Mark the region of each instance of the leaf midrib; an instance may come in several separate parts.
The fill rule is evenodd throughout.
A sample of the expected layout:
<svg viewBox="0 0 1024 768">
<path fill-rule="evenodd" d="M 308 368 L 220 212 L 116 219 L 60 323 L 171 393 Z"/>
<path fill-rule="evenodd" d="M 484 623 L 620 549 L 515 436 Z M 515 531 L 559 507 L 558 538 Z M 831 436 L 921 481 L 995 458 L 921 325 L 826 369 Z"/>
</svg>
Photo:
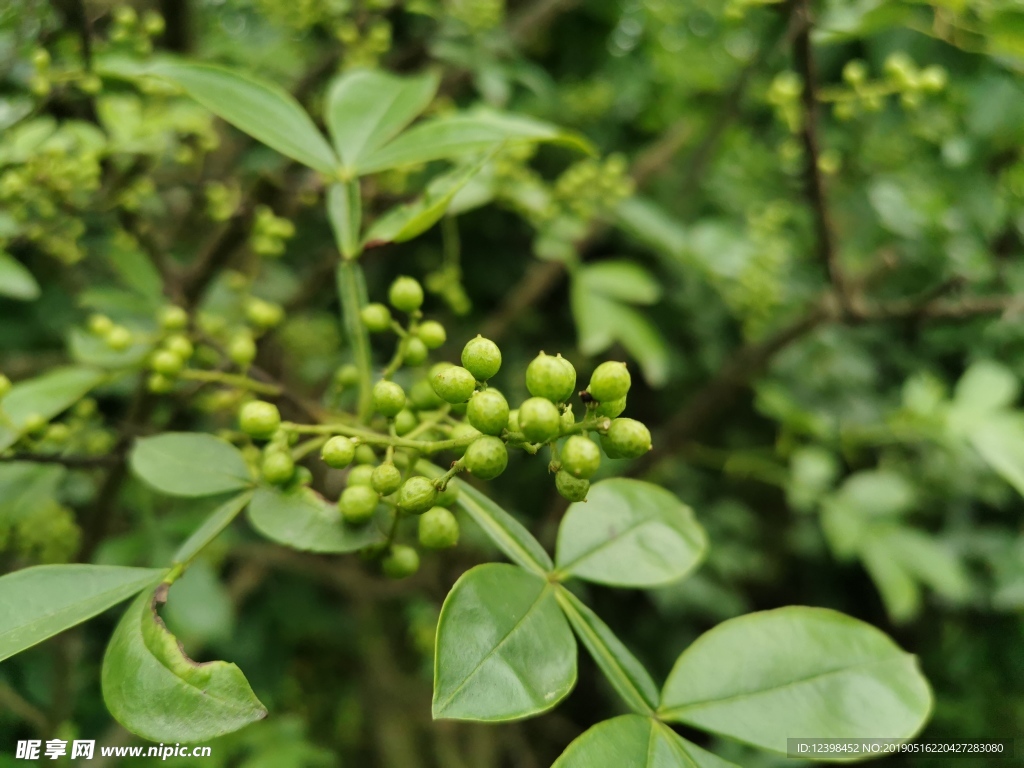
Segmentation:
<svg viewBox="0 0 1024 768">
<path fill-rule="evenodd" d="M 585 560 L 593 556 L 597 553 L 617 543 L 622 537 L 651 523 L 655 523 L 664 522 L 655 517 L 646 517 L 625 528 L 621 531 L 606 539 L 602 543 L 578 556 L 568 562 L 558 564 L 558 569 L 569 571 L 572 567 Z M 665 525 L 678 533 L 680 531 L 666 523 Z"/>
</svg>

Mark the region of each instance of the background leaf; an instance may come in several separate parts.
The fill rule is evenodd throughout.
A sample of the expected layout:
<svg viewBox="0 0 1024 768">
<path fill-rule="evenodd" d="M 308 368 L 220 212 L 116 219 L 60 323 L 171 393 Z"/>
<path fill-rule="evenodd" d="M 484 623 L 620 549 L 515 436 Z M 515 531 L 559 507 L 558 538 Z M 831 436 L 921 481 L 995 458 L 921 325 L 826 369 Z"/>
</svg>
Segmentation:
<svg viewBox="0 0 1024 768">
<path fill-rule="evenodd" d="M 235 447 L 223 440 L 208 434 L 167 432 L 156 436 L 138 439 L 131 453 L 130 460 L 133 471 L 142 480 L 157 490 L 168 495 L 198 497 L 244 489 L 252 485 L 251 473 L 242 455 Z"/>
<path fill-rule="evenodd" d="M 575 684 L 577 671 L 576 645 L 570 628 L 555 599 L 553 586 L 542 578 L 513 565 L 487 564 L 472 568 L 458 580 L 443 604 L 437 630 L 434 676 L 433 716 L 438 719 L 497 721 L 524 718 L 551 709 L 568 694 Z"/>
<path fill-rule="evenodd" d="M 21 301 L 32 301 L 40 296 L 40 287 L 31 272 L 12 256 L 0 250 L 0 296 Z"/>
<path fill-rule="evenodd" d="M 16 383 L 0 403 L 0 415 L 7 419 L 0 418 L 0 451 L 14 444 L 21 435 L 26 420 L 33 414 L 37 414 L 48 420 L 66 410 L 105 380 L 108 375 L 104 372 L 90 366 L 56 368 L 41 376 Z"/>
</svg>

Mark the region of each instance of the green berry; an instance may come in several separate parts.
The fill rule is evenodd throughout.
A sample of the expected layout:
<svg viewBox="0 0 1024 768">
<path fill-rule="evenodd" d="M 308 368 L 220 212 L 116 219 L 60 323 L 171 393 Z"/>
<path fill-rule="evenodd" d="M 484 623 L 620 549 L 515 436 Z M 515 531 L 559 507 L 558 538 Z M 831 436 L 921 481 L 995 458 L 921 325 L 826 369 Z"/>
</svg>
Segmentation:
<svg viewBox="0 0 1024 768">
<path fill-rule="evenodd" d="M 374 467 L 370 465 L 364 464 L 355 466 L 350 470 L 346 479 L 346 487 L 361 486 L 371 486 Z"/>
<path fill-rule="evenodd" d="M 542 352 L 528 365 L 526 373 L 526 383 L 528 391 L 536 397 L 542 397 L 556 403 L 566 402 L 574 392 L 576 384 L 576 372 L 571 363 L 560 356 L 549 356 Z"/>
<path fill-rule="evenodd" d="M 434 505 L 437 494 L 436 488 L 431 480 L 422 476 L 414 476 L 405 481 L 399 490 L 398 506 L 405 511 L 415 514 L 421 514 Z"/>
<path fill-rule="evenodd" d="M 442 346 L 445 342 L 447 338 L 445 329 L 442 324 L 436 321 L 428 320 L 419 325 L 416 332 L 417 336 L 421 339 L 428 349 L 436 349 Z"/>
<path fill-rule="evenodd" d="M 351 364 L 339 367 L 335 373 L 335 381 L 338 386 L 345 387 L 350 387 L 355 385 L 359 382 L 360 376 L 358 367 Z"/>
<path fill-rule="evenodd" d="M 444 402 L 436 393 L 429 380 L 422 379 L 414 384 L 409 393 L 409 398 L 413 406 L 419 410 L 432 410 L 442 406 Z"/>
<path fill-rule="evenodd" d="M 419 337 L 411 337 L 406 340 L 405 352 L 403 361 L 406 366 L 414 367 L 423 364 L 427 359 L 429 353 L 426 345 Z"/>
<path fill-rule="evenodd" d="M 492 341 L 479 335 L 467 343 L 462 351 L 461 360 L 464 367 L 474 376 L 477 381 L 486 381 L 493 377 L 500 369 L 502 358 L 499 347 Z"/>
<path fill-rule="evenodd" d="M 386 463 L 374 468 L 371 478 L 371 485 L 374 490 L 383 496 L 386 496 L 396 492 L 402 484 L 402 475 L 400 470 L 392 464 Z"/>
<path fill-rule="evenodd" d="M 504 396 L 495 389 L 487 389 L 475 393 L 470 400 L 467 409 L 467 416 L 469 423 L 483 434 L 492 435 L 499 435 L 508 424 L 509 408 Z"/>
<path fill-rule="evenodd" d="M 284 310 L 280 305 L 253 297 L 247 303 L 245 309 L 246 318 L 253 326 L 263 329 L 269 329 L 279 324 L 284 319 Z"/>
<path fill-rule="evenodd" d="M 161 308 L 158 320 L 160 325 L 163 329 L 172 331 L 181 330 L 187 327 L 188 323 L 188 314 L 183 308 L 173 305 L 169 305 Z"/>
<path fill-rule="evenodd" d="M 644 424 L 636 420 L 627 418 L 618 418 L 613 420 L 602 442 L 605 446 L 609 456 L 615 458 L 638 458 L 652 449 L 650 432 Z"/>
<path fill-rule="evenodd" d="M 561 417 L 557 408 L 549 399 L 542 397 L 532 397 L 522 403 L 519 409 L 518 422 L 523 433 L 529 442 L 544 443 L 559 435 Z"/>
<path fill-rule="evenodd" d="M 105 336 L 114 326 L 113 321 L 107 316 L 99 314 L 95 314 L 88 317 L 87 326 L 90 332 L 99 336 Z"/>
<path fill-rule="evenodd" d="M 435 506 L 422 515 L 418 522 L 418 537 L 422 546 L 432 549 L 442 549 L 452 547 L 458 543 L 459 535 L 459 528 L 458 523 L 453 513 L 441 506 Z"/>
<path fill-rule="evenodd" d="M 149 392 L 156 394 L 166 394 L 173 391 L 175 386 L 174 380 L 160 373 L 152 373 L 147 380 L 147 388 Z"/>
<path fill-rule="evenodd" d="M 454 483 L 449 482 L 444 491 L 439 491 L 435 501 L 436 506 L 448 507 L 452 506 L 458 498 L 459 493 Z"/>
<path fill-rule="evenodd" d="M 44 437 L 47 441 L 60 444 L 65 442 L 70 435 L 70 429 L 66 424 L 60 423 L 50 424 L 46 431 Z"/>
<path fill-rule="evenodd" d="M 237 365 L 244 368 L 251 364 L 255 358 L 257 352 L 256 345 L 252 337 L 247 333 L 240 333 L 233 337 L 230 342 L 227 352 L 231 361 Z"/>
<path fill-rule="evenodd" d="M 386 331 L 390 329 L 392 320 L 391 313 L 386 305 L 379 303 L 371 303 L 364 307 L 360 312 L 361 319 L 367 330 L 373 333 L 378 333 Z"/>
<path fill-rule="evenodd" d="M 371 487 L 364 485 L 354 485 L 346 488 L 339 498 L 338 507 L 343 519 L 348 523 L 356 525 L 363 524 L 369 521 L 373 516 L 379 501 L 378 493 Z"/>
<path fill-rule="evenodd" d="M 77 403 L 73 410 L 74 415 L 80 418 L 87 419 L 96 414 L 98 407 L 97 401 L 92 398 L 84 398 Z"/>
<path fill-rule="evenodd" d="M 420 563 L 419 555 L 414 548 L 403 545 L 393 545 L 389 553 L 382 559 L 382 571 L 388 577 L 394 579 L 402 579 L 412 576 L 418 571 Z"/>
<path fill-rule="evenodd" d="M 321 458 L 328 466 L 337 469 L 343 468 L 351 464 L 354 459 L 356 447 L 352 440 L 344 436 L 334 436 L 325 443 L 321 451 Z"/>
<path fill-rule="evenodd" d="M 470 424 L 465 422 L 460 422 L 453 427 L 449 436 L 453 440 L 464 440 L 468 438 L 475 439 L 483 434 Z M 465 454 L 466 446 L 454 450 L 457 454 L 461 455 Z"/>
<path fill-rule="evenodd" d="M 0 399 L 6 396 L 10 391 L 12 387 L 12 383 L 6 375 L 0 374 Z"/>
<path fill-rule="evenodd" d="M 432 376 L 431 383 L 436 394 L 447 402 L 453 404 L 465 402 L 473 394 L 476 384 L 476 379 L 467 369 L 459 366 L 450 365 L 440 370 Z"/>
<path fill-rule="evenodd" d="M 193 356 L 194 348 L 188 337 L 182 334 L 174 334 L 166 339 L 163 345 L 165 349 L 177 355 L 183 360 L 187 360 Z"/>
<path fill-rule="evenodd" d="M 600 465 L 600 450 L 596 444 L 588 438 L 580 435 L 573 435 L 567 439 L 560 454 L 561 461 L 563 470 L 578 478 L 588 479 L 596 472 Z"/>
<path fill-rule="evenodd" d="M 273 404 L 261 401 L 250 401 L 243 406 L 239 413 L 239 425 L 243 432 L 257 439 L 267 439 L 273 435 L 280 426 L 281 418 L 278 409 Z"/>
<path fill-rule="evenodd" d="M 374 386 L 372 394 L 375 410 L 388 418 L 395 417 L 406 405 L 406 396 L 404 390 L 399 384 L 386 380 L 380 380 Z"/>
<path fill-rule="evenodd" d="M 625 410 L 628 397 L 624 396 L 618 399 L 607 401 L 601 401 L 595 410 L 595 413 L 600 416 L 604 416 L 610 418 L 614 418 L 618 416 Z"/>
<path fill-rule="evenodd" d="M 482 480 L 490 480 L 500 475 L 507 468 L 508 456 L 506 445 L 499 438 L 491 436 L 482 436 L 469 445 L 466 451 L 464 459 L 467 470 Z"/>
<path fill-rule="evenodd" d="M 162 350 L 155 353 L 150 362 L 151 370 L 169 377 L 173 377 L 179 374 L 184 366 L 184 362 L 181 357 L 169 350 Z"/>
<path fill-rule="evenodd" d="M 519 409 L 514 409 L 509 412 L 509 416 L 506 427 L 509 431 L 514 433 L 522 431 L 519 422 Z"/>
<path fill-rule="evenodd" d="M 296 467 L 292 478 L 288 485 L 294 487 L 309 486 L 313 480 L 312 472 L 307 467 L 301 466 Z"/>
<path fill-rule="evenodd" d="M 407 434 L 417 427 L 419 423 L 418 418 L 412 410 L 405 408 L 396 415 L 394 419 L 395 429 L 398 436 L 403 436 Z"/>
<path fill-rule="evenodd" d="M 593 373 L 587 390 L 593 398 L 599 402 L 613 401 L 625 397 L 631 385 L 631 377 L 626 365 L 620 362 L 608 361 L 599 365 Z"/>
<path fill-rule="evenodd" d="M 262 474 L 265 481 L 274 485 L 282 485 L 286 483 L 292 478 L 295 468 L 291 454 L 286 450 L 273 450 L 264 452 L 262 467 Z"/>
<path fill-rule="evenodd" d="M 128 329 L 122 326 L 113 326 L 105 335 L 104 339 L 107 345 L 112 349 L 116 351 L 122 351 L 128 348 L 132 342 L 132 334 Z"/>
<path fill-rule="evenodd" d="M 46 427 L 48 422 L 42 414 L 36 412 L 32 412 L 25 417 L 22 424 L 23 431 L 29 434 L 36 434 L 42 432 Z"/>
<path fill-rule="evenodd" d="M 560 431 L 564 433 L 572 428 L 575 424 L 575 418 L 571 404 L 561 413 L 560 420 Z"/>
<path fill-rule="evenodd" d="M 365 444 L 361 444 L 356 447 L 355 459 L 356 463 L 362 465 L 368 465 L 375 466 L 377 463 L 377 456 L 375 450 L 369 445 Z"/>
<path fill-rule="evenodd" d="M 590 487 L 590 480 L 575 477 L 571 474 L 563 470 L 556 472 L 555 481 L 556 488 L 559 494 L 568 500 L 574 502 L 580 502 L 585 500 Z"/>
<path fill-rule="evenodd" d="M 389 288 L 388 298 L 392 306 L 401 311 L 410 313 L 419 309 L 423 302 L 424 298 L 423 290 L 419 282 L 412 277 L 402 276 L 396 279 Z"/>
</svg>

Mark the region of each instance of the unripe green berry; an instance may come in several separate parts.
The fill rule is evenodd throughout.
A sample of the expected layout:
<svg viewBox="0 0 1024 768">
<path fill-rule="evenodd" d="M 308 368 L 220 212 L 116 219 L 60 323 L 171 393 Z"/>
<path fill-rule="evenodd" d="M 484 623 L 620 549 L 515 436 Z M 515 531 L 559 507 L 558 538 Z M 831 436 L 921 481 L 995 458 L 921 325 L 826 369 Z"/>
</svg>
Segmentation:
<svg viewBox="0 0 1024 768">
<path fill-rule="evenodd" d="M 620 362 L 608 361 L 599 365 L 593 373 L 587 390 L 593 398 L 599 402 L 612 401 L 625 397 L 631 385 L 631 377 L 625 364 Z"/>
<path fill-rule="evenodd" d="M 561 413 L 560 420 L 560 431 L 564 433 L 572 428 L 576 424 L 571 404 Z"/>
<path fill-rule="evenodd" d="M 419 337 L 411 337 L 406 340 L 405 352 L 403 362 L 406 366 L 413 367 L 423 364 L 427 359 L 429 353 L 426 345 Z"/>
<path fill-rule="evenodd" d="M 181 357 L 169 350 L 162 350 L 155 353 L 150 362 L 151 370 L 169 377 L 173 377 L 179 374 L 184 366 L 184 362 Z"/>
<path fill-rule="evenodd" d="M 458 498 L 459 493 L 458 490 L 453 482 L 449 482 L 444 490 L 438 492 L 435 502 L 436 506 L 448 507 L 452 506 Z"/>
<path fill-rule="evenodd" d="M 464 368 L 468 370 L 478 381 L 486 381 L 493 377 L 500 369 L 502 358 L 500 350 L 494 342 L 479 335 L 467 343 L 462 351 L 461 360 Z"/>
<path fill-rule="evenodd" d="M 307 486 L 311 484 L 313 480 L 312 472 L 306 466 L 297 466 L 294 471 L 293 477 L 289 483 L 289 487 L 296 487 Z"/>
<path fill-rule="evenodd" d="M 355 460 L 357 464 L 366 465 L 377 465 L 377 456 L 372 446 L 365 444 L 361 444 L 356 447 Z"/>
<path fill-rule="evenodd" d="M 0 399 L 6 396 L 10 391 L 12 387 L 12 383 L 6 375 L 0 374 Z"/>
<path fill-rule="evenodd" d="M 372 479 L 372 475 L 374 468 L 372 465 L 365 464 L 355 466 L 350 470 L 346 479 L 346 487 L 359 486 L 371 486 Z"/>
<path fill-rule="evenodd" d="M 396 279 L 389 288 L 388 298 L 392 306 L 401 311 L 410 313 L 420 308 L 424 298 L 423 290 L 419 282 L 412 277 L 402 276 Z"/>
<path fill-rule="evenodd" d="M 399 490 L 398 505 L 401 509 L 414 514 L 421 514 L 434 505 L 437 494 L 436 488 L 431 480 L 422 476 L 414 476 L 405 481 Z"/>
<path fill-rule="evenodd" d="M 265 451 L 262 466 L 262 476 L 265 481 L 274 485 L 282 485 L 286 483 L 292 478 L 294 471 L 294 464 L 291 454 L 286 450 Z"/>
<path fill-rule="evenodd" d="M 374 468 L 371 478 L 371 486 L 375 491 L 383 496 L 386 496 L 396 492 L 402 484 L 402 475 L 400 470 L 392 464 L 386 463 Z"/>
<path fill-rule="evenodd" d="M 163 345 L 165 349 L 179 356 L 183 361 L 191 358 L 194 352 L 194 348 L 190 340 L 184 334 L 174 334 L 166 339 Z"/>
<path fill-rule="evenodd" d="M 360 376 L 358 367 L 351 364 L 339 367 L 336 371 L 334 377 L 335 383 L 341 387 L 348 387 L 356 385 L 359 381 Z"/>
<path fill-rule="evenodd" d="M 482 436 L 468 446 L 464 458 L 466 469 L 482 480 L 490 480 L 502 474 L 508 464 L 508 455 L 505 443 L 495 436 Z"/>
<path fill-rule="evenodd" d="M 42 432 L 47 426 L 47 419 L 41 414 L 36 412 L 32 412 L 25 417 L 22 424 L 23 431 L 29 434 L 36 434 Z"/>
<path fill-rule="evenodd" d="M 465 402 L 473 394 L 476 384 L 476 379 L 467 369 L 459 366 L 450 365 L 435 373 L 430 380 L 436 394 L 447 402 L 453 404 Z"/>
<path fill-rule="evenodd" d="M 183 308 L 173 305 L 167 305 L 161 309 L 158 320 L 160 325 L 163 329 L 172 331 L 181 330 L 187 327 L 188 323 L 188 314 Z"/>
<path fill-rule="evenodd" d="M 560 495 L 572 502 L 579 502 L 585 500 L 590 487 L 590 482 L 586 479 L 576 477 L 564 470 L 561 470 L 556 473 L 555 480 L 556 489 Z"/>
<path fill-rule="evenodd" d="M 434 506 L 421 516 L 418 522 L 418 537 L 422 546 L 432 549 L 443 549 L 457 545 L 459 537 L 459 528 L 458 523 L 453 513 L 441 506 Z"/>
<path fill-rule="evenodd" d="M 384 304 L 378 303 L 372 303 L 365 306 L 360 312 L 361 319 L 367 330 L 373 333 L 377 333 L 386 331 L 390 329 L 392 319 L 390 311 Z"/>
<path fill-rule="evenodd" d="M 132 342 L 132 334 L 126 327 L 114 325 L 106 334 L 104 338 L 107 345 L 112 349 L 116 351 L 122 351 L 128 348 Z"/>
<path fill-rule="evenodd" d="M 528 365 L 526 373 L 526 383 L 528 391 L 536 397 L 542 397 L 556 403 L 566 402 L 574 392 L 576 384 L 576 372 L 571 363 L 560 356 L 549 356 L 542 352 Z"/>
<path fill-rule="evenodd" d="M 245 308 L 246 318 L 253 326 L 263 329 L 268 329 L 277 325 L 283 320 L 284 310 L 280 305 L 253 297 L 249 299 Z"/>
<path fill-rule="evenodd" d="M 521 432 L 521 428 L 518 420 L 519 414 L 519 409 L 514 409 L 510 411 L 506 427 L 510 432 Z"/>
<path fill-rule="evenodd" d="M 174 380 L 160 373 L 152 373 L 147 379 L 147 388 L 149 392 L 156 394 L 166 394 L 172 392 L 175 386 Z"/>
<path fill-rule="evenodd" d="M 436 393 L 429 380 L 423 379 L 414 384 L 409 393 L 409 399 L 415 409 L 422 410 L 431 410 L 436 409 L 442 406 L 444 402 Z"/>
<path fill-rule="evenodd" d="M 503 395 L 495 389 L 487 389 L 475 393 L 470 400 L 467 407 L 467 416 L 469 423 L 483 434 L 492 435 L 499 435 L 507 427 L 509 412 L 509 407 Z"/>
<path fill-rule="evenodd" d="M 246 367 L 252 363 L 256 356 L 257 351 L 255 343 L 251 336 L 247 333 L 242 333 L 235 336 L 231 339 L 228 349 L 228 355 L 232 362 L 241 367 Z"/>
<path fill-rule="evenodd" d="M 600 402 L 595 411 L 596 415 L 611 418 L 616 418 L 625 410 L 627 402 L 627 396 L 622 396 L 624 397 L 614 400 Z"/>
<path fill-rule="evenodd" d="M 382 571 L 388 577 L 394 579 L 403 579 L 413 575 L 419 570 L 420 559 L 416 549 L 403 545 L 392 545 L 390 552 L 382 559 Z"/>
<path fill-rule="evenodd" d="M 470 424 L 465 422 L 460 422 L 453 427 L 449 436 L 451 440 L 464 440 L 468 438 L 477 439 L 482 433 Z M 465 453 L 466 447 L 464 446 L 453 450 L 461 456 Z"/>
<path fill-rule="evenodd" d="M 627 418 L 618 418 L 613 420 L 606 434 L 602 439 L 602 445 L 604 445 L 609 456 L 615 458 L 637 458 L 651 450 L 651 436 L 647 427 L 642 423 L 636 420 Z"/>
<path fill-rule="evenodd" d="M 379 495 L 373 488 L 365 485 L 354 485 L 346 488 L 339 497 L 338 507 L 343 519 L 348 523 L 358 525 L 368 522 L 373 516 L 379 501 Z"/>
<path fill-rule="evenodd" d="M 404 390 L 399 384 L 386 380 L 380 380 L 374 386 L 372 394 L 375 410 L 388 418 L 395 417 L 406 405 L 406 396 Z"/>
<path fill-rule="evenodd" d="M 327 441 L 321 450 L 321 459 L 329 466 L 336 469 L 341 469 L 351 464 L 354 459 L 356 447 L 352 440 L 344 436 L 334 436 Z"/>
<path fill-rule="evenodd" d="M 113 321 L 107 316 L 99 314 L 89 316 L 87 325 L 90 332 L 99 336 L 105 336 L 114 326 Z"/>
<path fill-rule="evenodd" d="M 70 428 L 65 424 L 61 423 L 49 424 L 45 432 L 44 439 L 50 442 L 57 443 L 62 443 L 66 441 L 70 435 Z"/>
<path fill-rule="evenodd" d="M 273 435 L 280 426 L 281 420 L 279 411 L 275 405 L 261 401 L 251 401 L 243 405 L 239 413 L 239 425 L 243 432 L 257 439 L 267 439 Z"/>
<path fill-rule="evenodd" d="M 563 470 L 578 478 L 588 479 L 596 472 L 600 465 L 600 450 L 596 444 L 588 438 L 580 435 L 573 435 L 567 439 L 562 449 L 560 456 Z"/>
<path fill-rule="evenodd" d="M 418 418 L 412 410 L 405 408 L 397 414 L 394 418 L 395 429 L 398 436 L 403 436 L 407 434 L 417 427 L 419 423 Z"/>
<path fill-rule="evenodd" d="M 438 348 L 444 344 L 447 338 L 445 329 L 441 323 L 432 320 L 428 320 L 420 324 L 416 332 L 417 336 L 421 339 L 428 349 L 434 349 Z"/>
<path fill-rule="evenodd" d="M 549 399 L 542 397 L 532 397 L 522 403 L 519 409 L 518 421 L 521 429 L 528 441 L 535 443 L 545 443 L 558 435 L 561 423 L 561 417 L 557 408 Z"/>
</svg>

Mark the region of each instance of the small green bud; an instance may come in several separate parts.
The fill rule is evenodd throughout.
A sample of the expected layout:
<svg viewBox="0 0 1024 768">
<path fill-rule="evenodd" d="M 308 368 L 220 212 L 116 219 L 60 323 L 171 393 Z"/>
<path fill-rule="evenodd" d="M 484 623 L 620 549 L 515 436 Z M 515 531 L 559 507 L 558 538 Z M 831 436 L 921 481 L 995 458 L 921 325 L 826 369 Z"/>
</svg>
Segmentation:
<svg viewBox="0 0 1024 768">
<path fill-rule="evenodd" d="M 558 435 L 561 424 L 561 417 L 556 406 L 549 399 L 542 397 L 532 397 L 522 403 L 519 409 L 518 420 L 521 429 L 528 441 L 535 443 L 545 443 Z"/>
<path fill-rule="evenodd" d="M 473 394 L 476 384 L 476 379 L 467 369 L 459 366 L 449 365 L 432 376 L 431 383 L 436 394 L 447 402 L 453 404 L 465 402 Z"/>
<path fill-rule="evenodd" d="M 568 405 L 562 412 L 560 418 L 560 430 L 563 434 L 575 426 L 575 415 L 574 417 L 572 406 Z"/>
<path fill-rule="evenodd" d="M 354 459 L 356 447 L 352 440 L 344 436 L 334 436 L 327 441 L 321 450 L 321 459 L 329 466 L 336 469 L 341 469 L 351 464 Z"/>
<path fill-rule="evenodd" d="M 441 323 L 432 320 L 428 320 L 420 324 L 416 332 L 418 337 L 421 339 L 428 349 L 435 349 L 441 347 L 445 342 L 447 338 L 445 329 Z"/>
<path fill-rule="evenodd" d="M 419 337 L 412 337 L 406 340 L 405 352 L 403 361 L 406 366 L 413 367 L 423 364 L 427 359 L 429 353 L 426 345 Z"/>
<path fill-rule="evenodd" d="M 570 501 L 575 502 L 585 501 L 590 487 L 590 482 L 586 479 L 575 477 L 565 470 L 561 470 L 556 473 L 555 480 L 556 489 L 560 495 Z"/>
<path fill-rule="evenodd" d="M 430 509 L 419 518 L 418 525 L 418 537 L 422 546 L 432 549 L 443 549 L 457 545 L 459 537 L 459 528 L 458 523 L 453 513 L 441 506 L 435 506 Z"/>
<path fill-rule="evenodd" d="M 620 362 L 607 361 L 599 365 L 593 373 L 587 390 L 593 398 L 599 402 L 612 401 L 625 397 L 631 385 L 631 377 L 625 364 Z"/>
<path fill-rule="evenodd" d="M 567 439 L 560 454 L 561 461 L 563 470 L 578 478 L 588 479 L 596 472 L 600 465 L 600 450 L 596 444 L 588 438 L 580 435 L 573 435 Z"/>
<path fill-rule="evenodd" d="M 642 423 L 636 420 L 627 418 L 616 418 L 612 422 L 606 434 L 602 439 L 602 444 L 606 449 L 606 453 L 613 458 L 638 458 L 652 449 L 651 436 L 647 427 Z"/>
<path fill-rule="evenodd" d="M 346 487 L 359 486 L 371 486 L 374 467 L 368 464 L 361 464 L 353 467 L 350 470 L 346 479 Z"/>
<path fill-rule="evenodd" d="M 413 575 L 419 570 L 420 560 L 417 552 L 413 547 L 402 545 L 393 545 L 389 553 L 382 560 L 382 572 L 389 578 L 396 579 L 403 579 Z"/>
<path fill-rule="evenodd" d="M 184 367 L 184 362 L 181 357 L 169 350 L 160 350 L 153 355 L 150 364 L 151 370 L 169 377 L 173 377 L 178 375 Z"/>
<path fill-rule="evenodd" d="M 360 315 L 362 322 L 371 333 L 378 333 L 386 331 L 391 328 L 392 317 L 388 307 L 380 303 L 372 303 L 367 305 L 361 310 Z"/>
<path fill-rule="evenodd" d="M 503 395 L 495 389 L 487 389 L 475 393 L 471 398 L 467 407 L 467 416 L 469 423 L 483 434 L 492 435 L 499 435 L 507 427 L 509 412 L 509 407 Z"/>
<path fill-rule="evenodd" d="M 418 281 L 411 277 L 403 276 L 397 278 L 390 287 L 388 297 L 392 306 L 401 311 L 409 313 L 416 311 L 423 304 L 424 296 L 422 287 Z"/>
<path fill-rule="evenodd" d="M 280 428 L 281 418 L 278 409 L 275 405 L 261 401 L 251 401 L 242 406 L 239 413 L 239 425 L 242 431 L 256 439 L 268 439 Z"/>
<path fill-rule="evenodd" d="M 380 380 L 374 386 L 372 394 L 375 410 L 388 418 L 394 418 L 406 405 L 406 396 L 404 390 L 399 384 L 386 380 Z"/>
<path fill-rule="evenodd" d="M 414 476 L 405 481 L 399 490 L 398 506 L 409 513 L 418 514 L 423 513 L 434 504 L 437 494 L 436 488 L 431 480 L 422 476 Z"/>
<path fill-rule="evenodd" d="M 569 399 L 575 390 L 576 382 L 576 372 L 571 363 L 560 356 L 549 356 L 542 352 L 528 365 L 526 373 L 526 383 L 528 391 L 536 397 L 542 397 L 556 403 L 564 402 Z"/>
<path fill-rule="evenodd" d="M 372 487 L 365 485 L 351 485 L 344 490 L 339 498 L 338 507 L 344 521 L 349 524 L 358 525 L 368 522 L 372 517 L 379 501 L 379 495 Z"/>
<path fill-rule="evenodd" d="M 420 422 L 414 412 L 408 408 L 405 408 L 394 417 L 395 430 L 398 436 L 403 436 L 407 434 L 417 427 Z"/>
<path fill-rule="evenodd" d="M 502 474 L 508 464 L 508 455 L 506 445 L 499 438 L 491 436 L 482 436 L 468 446 L 464 458 L 467 470 L 482 480 L 490 480 Z"/>
<path fill-rule="evenodd" d="M 383 496 L 386 496 L 396 492 L 402 484 L 402 475 L 400 470 L 392 464 L 386 463 L 375 467 L 371 476 L 371 485 L 376 492 Z"/>
<path fill-rule="evenodd" d="M 183 330 L 187 327 L 189 318 L 187 313 L 183 308 L 173 305 L 167 305 L 160 310 L 158 321 L 161 327 L 166 330 L 175 331 Z"/>
<path fill-rule="evenodd" d="M 467 343 L 462 351 L 461 360 L 464 368 L 472 374 L 477 381 L 486 381 L 493 377 L 500 369 L 502 358 L 500 350 L 494 342 L 479 335 Z"/>
<path fill-rule="evenodd" d="M 294 463 L 290 453 L 286 450 L 274 449 L 276 450 L 265 451 L 262 466 L 262 474 L 265 481 L 274 485 L 282 485 L 291 480 L 294 472 Z"/>
</svg>

